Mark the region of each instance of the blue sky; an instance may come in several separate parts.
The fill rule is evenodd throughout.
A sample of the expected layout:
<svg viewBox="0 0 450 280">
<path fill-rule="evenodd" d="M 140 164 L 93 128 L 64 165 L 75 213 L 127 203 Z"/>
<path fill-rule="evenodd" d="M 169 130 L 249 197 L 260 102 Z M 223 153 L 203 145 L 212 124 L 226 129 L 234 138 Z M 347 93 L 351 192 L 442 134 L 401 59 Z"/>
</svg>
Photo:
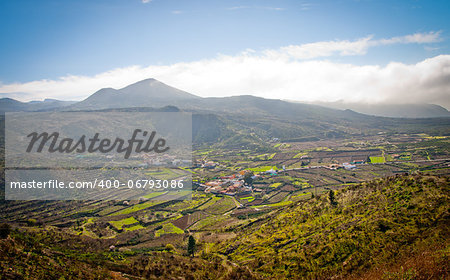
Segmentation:
<svg viewBox="0 0 450 280">
<path fill-rule="evenodd" d="M 48 90 L 49 97 L 64 99 L 81 99 L 107 83 L 105 79 L 96 83 L 91 80 L 110 72 L 136 67 L 149 70 L 134 77 L 128 76 L 110 86 L 121 86 L 149 74 L 203 96 L 213 96 L 214 87 L 194 86 L 182 81 L 180 69 L 171 74 L 160 69 L 185 63 L 186 71 L 193 71 L 192 66 L 205 61 L 222 61 L 224 56 L 235 60 L 242 56 L 267 57 L 268 51 L 278 62 L 283 51 L 294 57 L 295 63 L 325 62 L 356 67 L 378 67 L 387 71 L 387 66 L 395 62 L 409 66 L 450 53 L 450 1 L 378 1 L 362 0 L 314 1 L 264 0 L 230 1 L 152 0 L 66 1 L 49 0 L 35 1 L 0 1 L 0 36 L 2 40 L 0 47 L 0 94 L 24 100 L 44 98 L 38 92 Z M 61 82 L 75 77 L 91 78 L 89 85 L 79 89 L 77 94 L 65 88 L 54 88 L 42 87 L 42 81 Z M 218 95 L 252 94 L 270 97 L 270 93 L 259 94 L 258 87 L 252 88 L 247 85 L 229 89 L 229 93 L 223 92 Z M 307 100 L 302 96 L 296 97 L 291 94 L 288 99 Z M 34 91 L 29 89 L 32 82 L 38 88 Z M 333 100 L 340 99 L 337 92 Z M 200 84 L 200 80 L 191 83 Z"/>
</svg>

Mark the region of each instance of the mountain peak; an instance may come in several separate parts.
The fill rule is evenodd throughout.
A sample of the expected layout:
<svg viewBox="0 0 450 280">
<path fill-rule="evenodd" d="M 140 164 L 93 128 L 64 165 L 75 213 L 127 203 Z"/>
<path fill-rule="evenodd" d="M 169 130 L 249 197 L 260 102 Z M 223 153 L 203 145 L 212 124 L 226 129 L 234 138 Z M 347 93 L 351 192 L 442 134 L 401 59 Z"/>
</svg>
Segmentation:
<svg viewBox="0 0 450 280">
<path fill-rule="evenodd" d="M 117 90 L 110 88 L 105 88 L 101 89 L 84 100 L 73 106 L 78 109 L 96 109 L 113 108 L 136 107 L 161 107 L 171 105 L 178 105 L 182 104 L 187 100 L 198 99 L 199 97 L 165 84 L 153 78 L 147 78 L 149 79 L 142 80 Z"/>
</svg>

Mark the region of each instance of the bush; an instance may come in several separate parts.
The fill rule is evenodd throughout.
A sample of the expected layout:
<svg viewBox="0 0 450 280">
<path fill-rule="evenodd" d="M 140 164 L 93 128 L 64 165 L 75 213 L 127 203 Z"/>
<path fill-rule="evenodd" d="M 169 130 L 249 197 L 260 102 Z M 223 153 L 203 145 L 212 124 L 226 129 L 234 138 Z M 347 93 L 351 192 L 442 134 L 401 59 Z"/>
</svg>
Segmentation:
<svg viewBox="0 0 450 280">
<path fill-rule="evenodd" d="M 171 252 L 172 253 L 176 251 L 174 245 L 173 245 L 169 243 L 167 245 L 166 243 L 165 249 L 167 252 Z"/>
<path fill-rule="evenodd" d="M 1 223 L 3 224 L 0 224 L 0 239 L 4 239 L 7 238 L 10 233 L 11 229 L 10 225 L 5 223 Z"/>
</svg>

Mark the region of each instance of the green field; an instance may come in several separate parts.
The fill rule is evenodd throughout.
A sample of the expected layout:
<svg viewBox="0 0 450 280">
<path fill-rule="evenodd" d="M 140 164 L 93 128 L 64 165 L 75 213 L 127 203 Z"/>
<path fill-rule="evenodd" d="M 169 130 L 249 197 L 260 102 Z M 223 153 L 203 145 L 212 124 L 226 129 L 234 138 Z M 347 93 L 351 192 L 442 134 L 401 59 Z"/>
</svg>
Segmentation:
<svg viewBox="0 0 450 280">
<path fill-rule="evenodd" d="M 298 153 L 293 157 L 294 159 L 298 158 L 302 158 L 300 157 L 304 156 L 308 154 L 305 152 L 300 152 Z"/>
<path fill-rule="evenodd" d="M 183 230 L 175 226 L 171 223 L 167 223 L 162 226 L 162 228 L 156 231 L 155 232 L 155 237 L 158 237 L 165 234 L 172 234 L 170 233 L 177 234 L 183 234 L 184 232 Z"/>
<path fill-rule="evenodd" d="M 129 217 L 121 220 L 115 221 L 109 221 L 109 222 L 112 226 L 118 230 L 122 230 L 124 226 L 134 224 L 139 222 L 133 217 Z M 139 225 L 141 229 L 143 227 Z M 137 226 L 132 226 L 135 227 Z"/>
<path fill-rule="evenodd" d="M 275 188 L 279 187 L 282 183 L 274 183 L 270 185 L 271 188 Z"/>
<path fill-rule="evenodd" d="M 247 196 L 249 197 L 243 197 L 239 199 L 242 200 L 247 200 L 247 202 L 252 202 L 255 198 L 251 196 Z"/>
<path fill-rule="evenodd" d="M 208 213 L 215 214 L 222 214 L 236 207 L 234 202 L 232 198 L 228 196 L 224 196 L 221 200 L 215 201 L 215 203 L 210 205 L 206 208 L 204 208 L 204 211 Z"/>
<path fill-rule="evenodd" d="M 118 215 L 127 214 L 133 213 L 147 208 L 155 205 L 162 202 L 158 201 L 148 201 L 146 202 L 137 204 L 124 209 L 114 213 L 110 214 L 110 216 L 114 216 Z"/>
<path fill-rule="evenodd" d="M 145 198 L 149 199 L 154 198 L 167 193 L 168 192 L 154 192 L 150 193 L 146 195 L 143 196 L 143 198 Z"/>
<path fill-rule="evenodd" d="M 293 201 L 287 200 L 288 201 L 283 201 L 278 203 L 268 204 L 253 206 L 250 207 L 252 208 L 257 208 L 272 207 L 276 207 L 285 206 L 290 204 L 294 202 Z"/>
<path fill-rule="evenodd" d="M 252 171 L 253 172 L 264 172 L 272 169 L 276 171 L 277 170 L 279 169 L 275 166 L 259 166 L 257 167 L 249 168 L 248 170 Z"/>
<path fill-rule="evenodd" d="M 368 157 L 370 158 L 370 162 L 373 163 L 385 163 L 386 161 L 385 157 L 383 156 L 370 156 L 372 157 Z"/>
</svg>

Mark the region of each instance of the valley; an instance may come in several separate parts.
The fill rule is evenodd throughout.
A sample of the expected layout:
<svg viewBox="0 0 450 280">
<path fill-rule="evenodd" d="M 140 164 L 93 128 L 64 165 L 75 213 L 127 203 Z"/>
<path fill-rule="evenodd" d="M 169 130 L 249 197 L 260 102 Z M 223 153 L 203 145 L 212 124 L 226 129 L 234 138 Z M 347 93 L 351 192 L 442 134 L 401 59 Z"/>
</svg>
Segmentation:
<svg viewBox="0 0 450 280">
<path fill-rule="evenodd" d="M 6 278 L 51 279 L 244 279 L 444 279 L 449 277 L 449 242 L 450 118 L 405 119 L 368 116 L 351 111 L 245 96 L 222 98 L 200 98 L 149 79 L 121 90 L 103 89 L 81 102 L 49 110 L 59 112 L 87 112 L 100 115 L 105 112 L 189 112 L 192 116 L 192 165 L 184 166 L 181 159 L 168 156 L 164 159 L 132 157 L 133 169 L 121 169 L 115 176 L 119 178 L 136 179 L 138 174 L 170 180 L 187 176 L 192 177 L 192 190 L 167 191 L 163 189 L 140 194 L 134 200 L 92 196 L 87 200 L 56 200 L 0 201 L 0 231 L 5 238 L 0 239 L 0 271 Z M 188 253 L 188 239 L 195 239 L 194 254 Z M 149 163 L 167 161 L 169 166 L 153 166 Z M 167 99 L 156 97 L 155 89 L 166 94 Z M 108 170 L 92 169 L 99 174 L 108 174 Z M 120 102 L 129 94 L 133 101 Z M 2 193 L 5 186 L 5 179 L 2 175 Z M 1 167 L 3 175 L 5 170 L 3 157 Z M 66 172 L 55 168 L 55 174 Z"/>
<path fill-rule="evenodd" d="M 2 220 L 13 227 L 16 238 L 25 238 L 30 235 L 39 242 L 39 246 L 50 247 L 67 257 L 67 250 L 82 250 L 88 252 L 85 257 L 69 254 L 76 261 L 88 266 L 94 263 L 102 263 L 104 278 L 130 279 L 141 274 L 129 267 L 141 262 L 143 257 L 150 260 L 170 258 L 190 264 L 198 262 L 202 265 L 210 265 L 216 262 L 215 267 L 210 273 L 218 273 L 229 270 L 227 277 L 234 273 L 243 273 L 251 278 L 263 279 L 269 265 L 259 257 L 265 254 L 262 248 L 290 248 L 290 245 L 276 245 L 285 242 L 292 243 L 296 234 L 283 225 L 280 241 L 275 242 L 258 235 L 257 239 L 266 240 L 272 245 L 259 245 L 255 256 L 247 255 L 233 249 L 231 255 L 226 248 L 234 248 L 232 244 L 246 244 L 242 230 L 252 232 L 257 224 L 271 225 L 272 218 L 315 203 L 325 203 L 330 193 L 367 192 L 366 186 L 383 178 L 402 178 L 388 180 L 405 180 L 411 176 L 437 179 L 447 193 L 450 167 L 449 138 L 445 136 L 432 136 L 425 134 L 392 134 L 378 133 L 372 136 L 347 139 L 329 139 L 299 142 L 283 142 L 275 138 L 266 145 L 255 150 L 206 148 L 196 149 L 193 154 L 193 167 L 186 170 L 193 174 L 193 191 L 188 200 L 164 200 L 168 192 L 153 192 L 137 201 L 3 201 L 0 206 Z M 195 260 L 185 258 L 187 239 L 191 234 L 197 241 Z M 318 278 L 324 269 L 310 268 Z M 194 278 L 198 278 L 199 268 L 190 268 Z M 236 261 L 221 260 L 223 256 L 236 256 Z M 276 273 L 293 272 L 279 268 L 273 263 Z M 334 214 L 317 214 L 310 217 L 316 219 Z M 255 262 L 265 263 L 262 267 L 253 269 Z M 235 271 L 242 266 L 233 263 L 245 264 L 245 271 Z M 52 253 L 46 256 L 51 259 L 60 258 Z M 440 237 L 448 241 L 448 232 Z M 443 214 L 442 219 L 449 219 L 448 214 Z M 448 204 L 448 196 L 441 203 Z M 335 221 L 340 221 L 337 217 L 328 217 Z M 322 264 L 337 262 L 330 260 Z M 309 222 L 298 223 L 308 226 Z M 316 229 L 316 235 L 323 229 Z M 291 237 L 284 235 L 291 231 Z M 174 273 L 166 271 L 164 275 Z M 369 271 L 375 267 L 368 266 Z M 93 269 L 95 275 L 99 270 Z"/>
</svg>

